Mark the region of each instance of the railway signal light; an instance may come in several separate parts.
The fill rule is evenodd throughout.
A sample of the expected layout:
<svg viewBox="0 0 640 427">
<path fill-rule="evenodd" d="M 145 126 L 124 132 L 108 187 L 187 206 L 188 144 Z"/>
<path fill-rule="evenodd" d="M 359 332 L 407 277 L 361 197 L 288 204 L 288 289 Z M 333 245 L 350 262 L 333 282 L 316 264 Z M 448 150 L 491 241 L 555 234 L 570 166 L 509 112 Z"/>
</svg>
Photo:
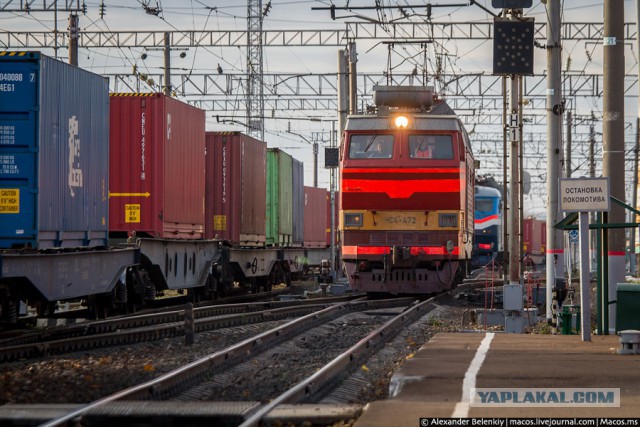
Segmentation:
<svg viewBox="0 0 640 427">
<path fill-rule="evenodd" d="M 534 31 L 534 19 L 516 20 L 510 20 L 502 18 L 494 19 L 493 75 L 533 75 Z"/>
<path fill-rule="evenodd" d="M 496 8 L 509 9 L 517 9 L 528 8 L 532 7 L 533 0 L 492 0 L 492 7 Z"/>
<path fill-rule="evenodd" d="M 325 147 L 325 168 L 339 167 L 339 148 L 331 147 Z"/>
</svg>

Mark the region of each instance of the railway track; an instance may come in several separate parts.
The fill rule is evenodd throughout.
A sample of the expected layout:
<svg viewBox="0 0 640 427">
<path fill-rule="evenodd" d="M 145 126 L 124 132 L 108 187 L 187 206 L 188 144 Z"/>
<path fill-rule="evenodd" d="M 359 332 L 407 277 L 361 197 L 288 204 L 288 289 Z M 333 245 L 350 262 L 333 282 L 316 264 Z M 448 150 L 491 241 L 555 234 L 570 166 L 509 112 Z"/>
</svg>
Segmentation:
<svg viewBox="0 0 640 427">
<path fill-rule="evenodd" d="M 189 325 L 185 326 L 185 309 L 160 310 L 155 312 L 62 326 L 50 329 L 29 333 L 0 341 L 0 363 L 110 346 L 150 341 L 185 335 L 188 331 Z M 355 298 L 355 296 L 317 299 L 251 302 L 245 303 L 214 305 L 204 305 L 193 308 L 193 332 L 197 333 L 214 329 L 279 319 L 306 314 L 335 303 Z"/>
<path fill-rule="evenodd" d="M 314 405 L 316 415 L 327 415 L 327 410 L 338 416 L 346 416 L 343 396 L 351 394 L 347 389 L 356 389 L 358 381 L 344 381 L 354 373 L 363 372 L 368 359 L 383 348 L 386 342 L 408 325 L 427 314 L 437 306 L 435 298 L 419 303 L 409 298 L 387 300 L 357 301 L 335 304 L 280 325 L 188 364 L 150 381 L 113 394 L 73 410 L 64 416 L 52 420 L 45 425 L 64 425 L 84 419 L 91 425 L 139 423 L 164 413 L 163 420 L 166 425 L 190 424 L 198 426 L 198 419 L 228 425 L 257 425 L 263 420 L 300 416 L 301 407 L 296 405 L 303 403 Z M 357 405 L 346 412 L 352 416 L 358 411 Z M 295 404 L 288 416 L 284 407 Z"/>
</svg>

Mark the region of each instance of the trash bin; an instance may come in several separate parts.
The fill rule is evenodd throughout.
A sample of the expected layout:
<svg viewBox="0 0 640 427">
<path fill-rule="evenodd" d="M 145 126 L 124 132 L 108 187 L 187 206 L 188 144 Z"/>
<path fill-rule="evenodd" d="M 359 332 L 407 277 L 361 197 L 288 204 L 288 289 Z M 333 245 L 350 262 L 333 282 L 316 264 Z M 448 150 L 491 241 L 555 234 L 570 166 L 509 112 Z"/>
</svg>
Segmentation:
<svg viewBox="0 0 640 427">
<path fill-rule="evenodd" d="M 557 314 L 562 334 L 574 334 L 573 329 L 575 329 L 575 333 L 579 333 L 581 324 L 580 311 L 580 306 L 576 305 L 566 305 L 562 307 L 562 311 Z"/>
<path fill-rule="evenodd" d="M 561 333 L 567 335 L 572 333 L 572 313 L 569 307 L 563 307 L 562 312 L 558 313 L 560 319 L 561 325 Z"/>
</svg>

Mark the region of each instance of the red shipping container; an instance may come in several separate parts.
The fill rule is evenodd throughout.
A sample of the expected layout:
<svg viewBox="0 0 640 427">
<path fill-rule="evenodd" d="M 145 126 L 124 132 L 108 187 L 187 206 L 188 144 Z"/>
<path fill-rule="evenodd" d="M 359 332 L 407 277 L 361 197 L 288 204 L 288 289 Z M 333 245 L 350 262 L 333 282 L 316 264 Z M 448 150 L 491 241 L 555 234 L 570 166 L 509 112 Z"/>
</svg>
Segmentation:
<svg viewBox="0 0 640 427">
<path fill-rule="evenodd" d="M 315 248 L 326 247 L 326 234 L 327 214 L 326 207 L 327 189 L 304 186 L 304 247 L 309 248 Z"/>
<path fill-rule="evenodd" d="M 546 225 L 544 221 L 533 218 L 527 218 L 523 220 L 523 228 L 522 232 L 523 240 L 523 250 L 525 254 L 534 255 L 540 255 L 544 254 L 545 247 L 544 242 L 546 242 Z"/>
<path fill-rule="evenodd" d="M 109 225 L 112 236 L 134 232 L 140 237 L 199 239 L 204 237 L 205 137 L 205 115 L 204 111 L 162 94 L 110 94 L 110 126 Z"/>
<path fill-rule="evenodd" d="M 266 238 L 266 143 L 238 132 L 206 132 L 206 183 L 205 206 L 205 237 L 209 239 L 218 238 L 227 240 L 235 246 L 264 246 Z"/>
<path fill-rule="evenodd" d="M 543 225 L 543 221 L 535 219 L 533 221 L 533 228 L 531 246 L 531 253 L 538 255 L 542 254 L 542 241 Z"/>
</svg>

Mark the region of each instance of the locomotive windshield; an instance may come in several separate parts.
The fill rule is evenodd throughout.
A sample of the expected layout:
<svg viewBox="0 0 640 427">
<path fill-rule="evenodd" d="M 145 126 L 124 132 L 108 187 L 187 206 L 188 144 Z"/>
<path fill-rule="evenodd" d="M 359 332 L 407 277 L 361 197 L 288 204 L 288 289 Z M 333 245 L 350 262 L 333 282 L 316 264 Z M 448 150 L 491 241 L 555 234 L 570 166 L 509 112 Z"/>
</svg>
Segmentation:
<svg viewBox="0 0 640 427">
<path fill-rule="evenodd" d="M 394 136 L 392 135 L 369 134 L 367 135 L 352 135 L 350 139 L 349 152 L 349 158 L 353 159 L 374 158 L 391 159 L 393 154 Z"/>
<path fill-rule="evenodd" d="M 448 160 L 453 159 L 453 147 L 451 135 L 416 135 L 409 135 L 409 152 L 411 158 L 418 158 L 441 159 Z"/>
<path fill-rule="evenodd" d="M 490 213 L 494 211 L 495 210 L 494 205 L 494 201 L 491 199 L 476 199 L 475 202 L 475 207 L 476 211 L 483 213 Z"/>
</svg>

